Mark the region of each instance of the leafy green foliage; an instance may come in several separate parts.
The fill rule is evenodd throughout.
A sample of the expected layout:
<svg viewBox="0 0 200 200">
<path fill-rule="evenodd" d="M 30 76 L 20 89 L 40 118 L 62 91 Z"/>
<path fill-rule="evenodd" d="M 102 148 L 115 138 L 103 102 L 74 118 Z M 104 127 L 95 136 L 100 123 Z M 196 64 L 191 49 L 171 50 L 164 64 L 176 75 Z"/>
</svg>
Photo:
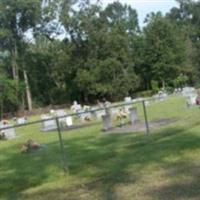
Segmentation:
<svg viewBox="0 0 200 200">
<path fill-rule="evenodd" d="M 75 99 L 81 102 L 95 102 L 96 99 L 105 97 L 111 100 L 120 100 L 127 95 L 135 96 L 135 93 L 147 90 L 159 91 L 163 87 L 167 88 L 180 87 L 184 86 L 185 84 L 198 85 L 200 77 L 199 60 L 199 40 L 199 2 L 187 0 L 178 0 L 180 6 L 172 9 L 165 17 L 160 13 L 150 13 L 146 19 L 146 25 L 143 30 L 139 30 L 137 14 L 136 10 L 127 5 L 123 5 L 118 1 L 114 2 L 103 8 L 99 2 L 92 4 L 87 0 L 60 0 L 50 1 L 32 0 L 28 1 L 22 0 L 13 1 L 2 0 L 0 3 L 0 52 L 0 56 L 3 74 L 5 78 L 16 83 L 17 99 L 13 99 L 20 108 L 23 99 L 26 87 L 19 86 L 24 82 L 23 72 L 26 71 L 28 78 L 28 82 L 33 99 L 35 105 L 43 106 L 51 104 L 60 104 L 72 102 Z M 32 41 L 28 42 L 25 38 L 27 31 L 31 34 Z M 63 40 L 58 40 L 62 31 L 64 31 Z M 8 58 L 4 58 L 5 52 L 9 52 Z"/>
</svg>

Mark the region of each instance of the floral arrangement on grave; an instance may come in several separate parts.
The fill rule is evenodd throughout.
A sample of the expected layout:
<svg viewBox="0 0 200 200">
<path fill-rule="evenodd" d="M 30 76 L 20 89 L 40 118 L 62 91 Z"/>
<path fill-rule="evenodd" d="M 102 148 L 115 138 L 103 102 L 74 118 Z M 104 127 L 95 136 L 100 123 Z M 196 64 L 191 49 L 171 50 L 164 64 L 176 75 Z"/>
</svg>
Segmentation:
<svg viewBox="0 0 200 200">
<path fill-rule="evenodd" d="M 128 113 L 124 110 L 126 109 L 121 109 L 123 108 L 119 109 L 119 111 L 116 116 L 117 121 L 118 120 L 122 120 L 127 118 L 128 117 Z"/>
<path fill-rule="evenodd" d="M 36 142 L 31 139 L 29 139 L 26 143 L 22 145 L 21 149 L 21 153 L 27 153 L 32 151 L 37 150 L 42 147 L 41 146 L 40 144 Z"/>
</svg>

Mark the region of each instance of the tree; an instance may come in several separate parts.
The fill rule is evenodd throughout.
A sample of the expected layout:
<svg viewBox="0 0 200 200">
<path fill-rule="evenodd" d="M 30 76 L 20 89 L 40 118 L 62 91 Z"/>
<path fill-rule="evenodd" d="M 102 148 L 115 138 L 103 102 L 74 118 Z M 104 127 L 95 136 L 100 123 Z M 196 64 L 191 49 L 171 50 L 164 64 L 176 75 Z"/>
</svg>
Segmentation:
<svg viewBox="0 0 200 200">
<path fill-rule="evenodd" d="M 25 41 L 24 38 L 27 31 L 34 28 L 38 23 L 40 19 L 41 5 L 41 0 L 29 0 L 31 1 L 19 0 L 15 1 L 9 0 L 2 0 L 0 3 L 1 12 L 0 15 L 0 40 L 1 48 L 6 49 L 11 52 L 11 57 L 12 63 L 11 61 L 12 73 L 13 79 L 18 83 L 20 79 L 20 74 L 21 72 L 24 76 L 26 86 L 26 90 L 29 110 L 32 110 L 32 105 L 29 87 L 28 82 L 28 77 L 26 73 L 25 66 L 21 63 L 23 65 L 19 66 L 19 62 L 20 58 L 22 62 L 21 56 L 24 54 Z M 19 89 L 17 85 L 17 90 L 16 96 L 19 96 Z"/>
<path fill-rule="evenodd" d="M 167 15 L 168 18 L 172 21 L 177 24 L 182 33 L 185 35 L 185 39 L 183 39 L 187 41 L 187 55 L 186 57 L 187 61 L 187 65 L 185 69 L 185 75 L 186 73 L 190 80 L 190 85 L 195 83 L 199 86 L 200 75 L 200 71 L 199 67 L 200 61 L 200 49 L 199 51 L 200 43 L 200 33 L 199 29 L 200 23 L 200 3 L 199 1 L 187 0 L 178 0 L 179 6 L 180 4 L 179 8 L 173 8 Z"/>
<path fill-rule="evenodd" d="M 155 14 L 149 15 L 148 24 L 144 29 L 145 39 L 145 55 L 144 60 L 146 64 L 146 68 L 149 78 L 149 84 L 153 79 L 159 82 L 161 87 L 165 87 L 165 84 L 169 83 L 170 81 L 175 79 L 183 69 L 186 54 L 185 49 L 185 45 L 182 39 L 184 38 L 177 28 L 175 24 L 171 23 L 169 20 L 164 17 L 159 13 Z"/>
<path fill-rule="evenodd" d="M 138 29 L 137 19 L 137 15 L 135 10 L 128 6 L 120 4 L 118 1 L 109 5 L 104 10 L 98 5 L 86 5 L 79 10 L 81 11 L 74 11 L 71 18 L 66 18 L 69 20 L 63 20 L 63 23 L 70 36 L 71 41 L 74 45 L 75 49 L 73 51 L 72 58 L 75 71 L 73 80 L 76 85 L 76 93 L 80 94 L 79 98 L 86 101 L 94 97 L 102 96 L 106 96 L 113 99 L 118 99 L 132 91 L 138 87 L 138 78 L 135 73 L 132 46 L 133 37 L 136 37 Z M 119 91 L 123 87 L 124 92 L 120 95 Z M 115 88 L 114 85 L 120 86 Z M 124 87 L 126 83 L 128 86 Z M 60 18 L 64 19 L 64 17 Z"/>
</svg>

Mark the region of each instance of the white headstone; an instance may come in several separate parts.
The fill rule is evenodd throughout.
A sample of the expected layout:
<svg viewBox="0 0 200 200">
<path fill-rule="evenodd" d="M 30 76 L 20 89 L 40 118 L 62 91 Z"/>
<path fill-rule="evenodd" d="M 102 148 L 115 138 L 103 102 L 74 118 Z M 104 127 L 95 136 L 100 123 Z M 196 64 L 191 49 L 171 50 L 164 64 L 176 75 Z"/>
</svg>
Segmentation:
<svg viewBox="0 0 200 200">
<path fill-rule="evenodd" d="M 119 108 L 115 107 L 113 107 L 112 109 L 111 107 L 110 115 L 111 113 L 111 117 L 115 117 L 119 112 Z"/>
<path fill-rule="evenodd" d="M 92 108 L 90 106 L 86 105 L 84 105 L 83 108 L 84 111 L 88 111 Z"/>
<path fill-rule="evenodd" d="M 8 124 L 6 124 L 0 123 L 0 128 L 9 128 L 10 129 L 7 129 L 1 130 L 1 134 L 2 132 L 5 136 L 5 139 L 11 140 L 9 139 L 15 139 L 16 137 L 15 129 L 14 128 L 10 128 L 8 127 L 12 127 L 12 125 Z"/>
<path fill-rule="evenodd" d="M 60 119 L 58 119 L 60 126 L 65 127 L 66 125 L 66 118 L 62 116 L 64 116 L 68 114 L 64 111 L 66 110 L 60 109 L 60 110 L 56 110 L 55 113 L 55 115 Z"/>
<path fill-rule="evenodd" d="M 193 96 L 197 94 L 195 88 L 191 87 L 186 87 L 182 89 L 182 95 L 186 97 L 188 97 Z"/>
<path fill-rule="evenodd" d="M 22 117 L 17 119 L 17 124 L 21 125 L 19 124 L 25 124 L 27 120 L 26 119 L 25 117 Z"/>
<path fill-rule="evenodd" d="M 197 95 L 195 95 L 187 97 L 187 106 L 189 107 L 195 105 L 196 105 L 196 101 Z"/>
<path fill-rule="evenodd" d="M 124 99 L 125 103 L 128 103 L 126 104 L 131 103 L 132 100 L 131 97 L 125 97 Z M 131 105 L 125 105 L 124 107 L 126 112 L 129 112 L 129 109 L 133 106 Z"/>
<path fill-rule="evenodd" d="M 56 116 L 59 117 L 65 116 L 66 114 L 65 110 L 61 109 L 60 110 L 56 110 L 55 113 Z"/>
<path fill-rule="evenodd" d="M 131 97 L 125 97 L 124 100 L 126 102 L 131 102 L 132 98 L 131 100 Z"/>
<path fill-rule="evenodd" d="M 71 116 L 67 116 L 69 117 L 66 117 L 66 125 L 68 126 L 72 126 L 73 124 L 73 120 Z"/>
<path fill-rule="evenodd" d="M 99 110 L 95 112 L 97 120 L 103 119 L 102 118 L 102 116 L 106 114 L 105 111 L 106 110 Z"/>
<path fill-rule="evenodd" d="M 42 130 L 44 131 L 48 131 L 56 129 L 57 127 L 55 119 L 52 119 L 52 117 L 47 115 L 42 115 L 41 118 L 42 120 L 46 120 L 48 121 L 43 121 L 42 124 Z M 53 120 L 50 120 L 51 119 Z"/>
<path fill-rule="evenodd" d="M 71 106 L 71 110 L 76 113 L 80 112 L 82 110 L 82 106 L 81 105 L 76 102 L 78 101 L 74 101 L 73 105 Z"/>
</svg>

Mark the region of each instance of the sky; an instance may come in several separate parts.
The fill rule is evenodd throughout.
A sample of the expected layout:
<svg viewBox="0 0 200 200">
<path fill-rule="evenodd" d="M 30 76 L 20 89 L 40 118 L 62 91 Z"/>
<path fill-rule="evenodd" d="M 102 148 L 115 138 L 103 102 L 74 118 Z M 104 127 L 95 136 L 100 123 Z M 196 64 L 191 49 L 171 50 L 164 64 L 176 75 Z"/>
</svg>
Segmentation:
<svg viewBox="0 0 200 200">
<path fill-rule="evenodd" d="M 178 5 L 175 0 L 118 0 L 120 3 L 125 4 L 131 5 L 133 8 L 137 10 L 139 22 L 139 24 L 142 28 L 144 25 L 144 23 L 143 22 L 147 14 L 151 12 L 155 12 L 160 11 L 164 14 L 169 11 L 173 7 L 177 7 Z M 113 2 L 115 0 L 101 0 L 103 5 L 104 6 L 106 6 L 108 4 Z"/>
<path fill-rule="evenodd" d="M 118 0 L 120 3 L 125 4 L 131 5 L 133 8 L 137 10 L 138 18 L 139 22 L 139 26 L 142 28 L 145 24 L 143 23 L 145 18 L 148 13 L 160 11 L 164 14 L 169 11 L 173 7 L 177 7 L 178 5 L 175 0 Z M 113 2 L 117 0 L 101 0 L 103 7 L 106 7 L 108 4 Z M 27 40 L 32 40 L 32 32 L 30 29 L 28 32 L 27 30 L 26 36 Z M 63 39 L 66 36 L 65 33 L 58 36 L 59 39 Z M 91 3 L 94 3 L 98 0 L 90 0 Z"/>
</svg>

